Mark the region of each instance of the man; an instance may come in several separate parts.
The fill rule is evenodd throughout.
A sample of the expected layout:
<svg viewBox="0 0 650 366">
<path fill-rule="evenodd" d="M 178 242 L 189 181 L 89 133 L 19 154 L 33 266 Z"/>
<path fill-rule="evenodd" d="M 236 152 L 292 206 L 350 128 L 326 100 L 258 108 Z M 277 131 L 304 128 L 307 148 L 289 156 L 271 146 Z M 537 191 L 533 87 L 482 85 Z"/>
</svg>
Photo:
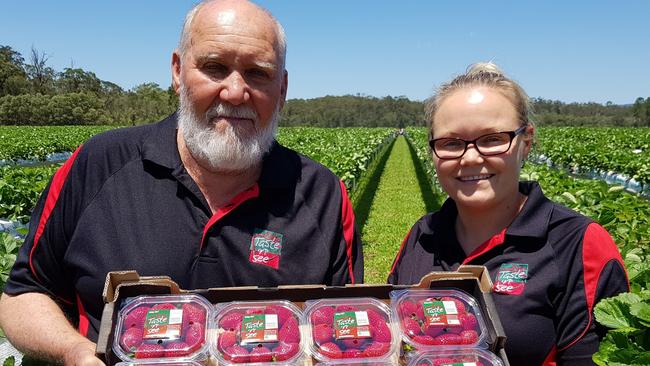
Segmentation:
<svg viewBox="0 0 650 366">
<path fill-rule="evenodd" d="M 135 269 L 142 275 L 170 275 L 183 289 L 243 285 L 273 286 L 283 284 L 317 283 L 339 285 L 363 281 L 362 252 L 344 185 L 326 168 L 277 144 L 274 139 L 279 113 L 286 97 L 285 44 L 283 29 L 269 13 L 250 2 L 225 0 L 201 3 L 187 14 L 179 47 L 172 56 L 173 85 L 180 97 L 180 112 L 157 124 L 109 132 L 91 139 L 56 173 L 35 209 L 30 230 L 0 300 L 0 324 L 13 344 L 19 349 L 36 356 L 72 364 L 102 364 L 93 354 L 103 305 L 101 295 L 107 271 Z M 68 318 L 79 327 L 75 331 Z"/>
</svg>

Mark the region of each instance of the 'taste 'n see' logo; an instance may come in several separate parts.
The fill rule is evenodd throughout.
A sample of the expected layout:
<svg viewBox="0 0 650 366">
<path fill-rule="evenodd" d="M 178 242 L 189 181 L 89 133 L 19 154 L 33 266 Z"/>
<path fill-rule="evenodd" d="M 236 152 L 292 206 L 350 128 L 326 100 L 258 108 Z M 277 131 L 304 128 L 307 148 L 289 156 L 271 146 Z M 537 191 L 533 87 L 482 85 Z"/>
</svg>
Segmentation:
<svg viewBox="0 0 650 366">
<path fill-rule="evenodd" d="M 494 292 L 511 295 L 519 295 L 523 293 L 528 276 L 528 264 L 508 263 L 502 264 L 496 277 L 493 290 Z"/>
<path fill-rule="evenodd" d="M 254 236 L 253 234 L 250 247 L 249 260 L 250 262 L 267 266 L 278 270 L 281 255 L 283 236 L 282 234 L 267 230 L 255 229 Z"/>
</svg>

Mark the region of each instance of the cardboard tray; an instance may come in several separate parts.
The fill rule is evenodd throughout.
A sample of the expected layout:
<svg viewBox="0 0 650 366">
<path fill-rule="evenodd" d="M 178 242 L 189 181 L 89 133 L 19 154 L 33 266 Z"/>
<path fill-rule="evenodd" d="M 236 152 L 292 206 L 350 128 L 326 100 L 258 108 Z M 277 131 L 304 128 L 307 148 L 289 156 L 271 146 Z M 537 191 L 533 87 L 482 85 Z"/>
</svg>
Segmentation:
<svg viewBox="0 0 650 366">
<path fill-rule="evenodd" d="M 119 304 L 126 298 L 144 295 L 155 295 L 193 293 L 200 294 L 213 304 L 223 302 L 261 300 L 289 300 L 301 308 L 305 300 L 325 298 L 372 297 L 390 303 L 389 293 L 394 290 L 418 288 L 429 289 L 453 288 L 463 290 L 476 298 L 480 305 L 488 330 L 488 348 L 500 357 L 506 366 L 509 365 L 504 349 L 506 337 L 491 295 L 492 283 L 485 266 L 459 266 L 458 272 L 432 272 L 423 277 L 419 283 L 413 286 L 380 284 L 368 284 L 337 286 L 311 285 L 296 285 L 265 288 L 253 286 L 217 288 L 194 290 L 183 290 L 167 276 L 141 276 L 135 271 L 108 272 L 103 293 L 105 305 L 103 311 L 96 349 L 97 356 L 109 365 L 113 365 L 120 361 L 112 350 L 114 325 L 119 311 Z"/>
</svg>

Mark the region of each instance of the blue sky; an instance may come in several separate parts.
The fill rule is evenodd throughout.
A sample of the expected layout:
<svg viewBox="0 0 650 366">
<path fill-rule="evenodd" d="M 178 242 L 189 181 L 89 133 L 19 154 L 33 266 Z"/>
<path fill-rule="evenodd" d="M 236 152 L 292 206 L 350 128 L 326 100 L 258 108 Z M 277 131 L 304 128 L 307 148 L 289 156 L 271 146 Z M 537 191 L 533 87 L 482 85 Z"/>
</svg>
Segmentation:
<svg viewBox="0 0 650 366">
<path fill-rule="evenodd" d="M 650 0 L 614 1 L 499 1 L 436 1 L 329 0 L 325 1 L 293 0 L 259 0 L 284 24 L 288 41 L 289 98 L 311 98 L 329 95 L 362 94 L 374 96 L 405 96 L 413 100 L 423 100 L 431 94 L 435 86 L 464 71 L 468 64 L 483 60 L 493 60 L 524 86 L 530 96 L 569 102 L 632 103 L 638 96 L 650 97 Z M 9 45 L 28 59 L 31 46 L 49 55 L 49 65 L 58 71 L 73 65 L 95 73 L 101 79 L 114 82 L 126 89 L 145 82 L 154 82 L 166 88 L 170 83 L 170 56 L 177 43 L 183 17 L 195 1 L 177 0 L 44 1 L 8 0 L 0 6 L 0 45 Z"/>
</svg>

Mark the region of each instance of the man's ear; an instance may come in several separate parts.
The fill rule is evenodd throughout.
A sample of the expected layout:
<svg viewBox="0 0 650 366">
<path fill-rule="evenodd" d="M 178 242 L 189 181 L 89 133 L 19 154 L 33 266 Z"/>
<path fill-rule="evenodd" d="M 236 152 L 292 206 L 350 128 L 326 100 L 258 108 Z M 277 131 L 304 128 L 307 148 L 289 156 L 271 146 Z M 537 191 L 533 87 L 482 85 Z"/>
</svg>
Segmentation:
<svg viewBox="0 0 650 366">
<path fill-rule="evenodd" d="M 172 57 L 171 67 L 172 75 L 172 86 L 177 94 L 179 94 L 180 85 L 181 85 L 180 81 L 181 67 L 181 57 L 180 53 L 178 49 L 173 52 Z"/>
<path fill-rule="evenodd" d="M 283 108 L 286 101 L 287 90 L 288 86 L 288 72 L 284 69 L 283 76 L 283 77 L 281 89 L 281 93 L 280 110 Z"/>
</svg>

